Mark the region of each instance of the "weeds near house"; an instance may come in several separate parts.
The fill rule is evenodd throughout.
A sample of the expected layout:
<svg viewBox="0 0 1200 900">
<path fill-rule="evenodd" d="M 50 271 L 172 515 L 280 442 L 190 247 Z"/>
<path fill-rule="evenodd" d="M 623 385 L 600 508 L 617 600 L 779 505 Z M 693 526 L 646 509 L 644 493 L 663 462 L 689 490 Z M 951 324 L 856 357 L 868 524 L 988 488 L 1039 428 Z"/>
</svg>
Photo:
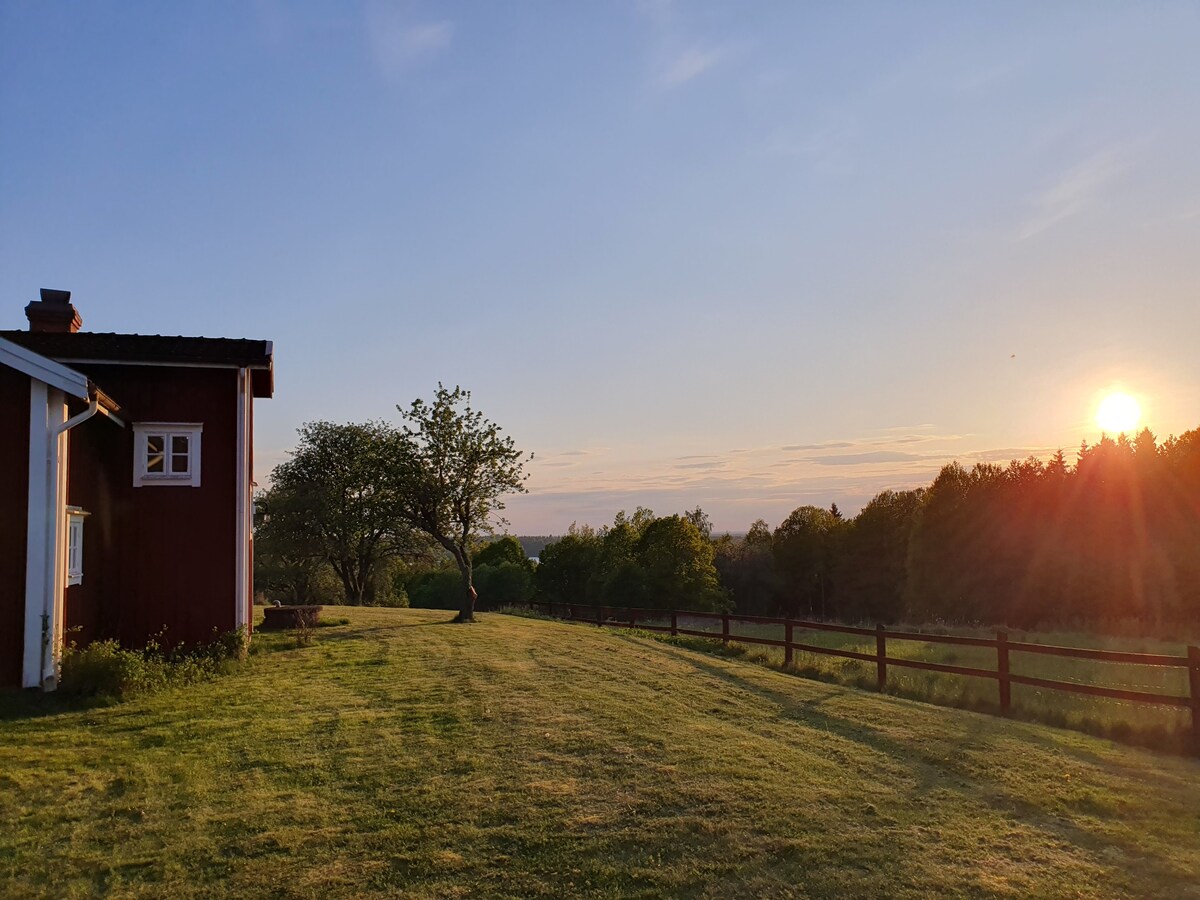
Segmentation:
<svg viewBox="0 0 1200 900">
<path fill-rule="evenodd" d="M 316 611 L 305 608 L 296 608 L 293 620 L 293 627 L 290 632 L 294 638 L 298 648 L 309 647 L 313 642 L 315 630 L 318 625 Z"/>
<path fill-rule="evenodd" d="M 165 648 L 161 634 L 140 649 L 123 648 L 116 640 L 95 641 L 80 649 L 71 643 L 63 650 L 58 691 L 64 698 L 87 697 L 112 700 L 123 700 L 172 687 L 194 684 L 231 671 L 248 656 L 249 639 L 245 629 L 236 629 L 222 634 L 214 633 L 213 640 L 206 644 L 192 647 Z"/>
</svg>

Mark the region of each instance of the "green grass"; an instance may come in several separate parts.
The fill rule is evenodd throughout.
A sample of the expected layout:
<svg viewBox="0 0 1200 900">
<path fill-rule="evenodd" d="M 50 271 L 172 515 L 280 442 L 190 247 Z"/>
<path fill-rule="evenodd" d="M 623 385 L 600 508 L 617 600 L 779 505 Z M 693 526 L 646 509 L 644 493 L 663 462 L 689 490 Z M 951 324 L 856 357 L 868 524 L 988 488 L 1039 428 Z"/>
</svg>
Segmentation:
<svg viewBox="0 0 1200 900">
<path fill-rule="evenodd" d="M 1020 685 L 1012 685 L 1012 716 L 1076 730 L 1176 753 L 1189 751 L 1191 719 L 1187 708 L 1129 702 Z M 1186 667 L 1155 667 L 1077 659 L 1014 651 L 1009 655 L 1012 674 L 1078 683 L 1185 696 L 1190 694 Z M 894 667 L 887 669 L 889 694 L 977 711 L 1000 713 L 996 680 Z M 1102 636 L 1083 632 L 1024 631 L 1010 628 L 1008 640 L 1038 644 L 1186 656 L 1185 643 L 1142 638 Z M 997 671 L 996 649 L 888 639 L 888 658 L 909 659 Z M 797 650 L 792 669 L 800 675 L 850 686 L 875 689 L 876 664 Z M 875 654 L 875 637 L 796 629 L 792 640 L 812 645 Z M 781 668 L 784 660 L 783 649 L 735 641 L 731 642 L 740 658 Z M 784 626 L 732 621 L 731 634 L 783 640 Z M 939 626 L 935 633 L 994 639 L 995 629 Z M 697 617 L 680 621 L 680 626 L 720 635 L 721 620 Z M 897 625 L 892 630 L 909 632 L 934 630 L 925 626 Z M 695 643 L 695 649 L 711 649 L 711 644 Z"/>
<path fill-rule="evenodd" d="M 445 611 L 338 609 L 350 625 L 318 629 L 315 645 L 298 650 L 287 634 L 259 635 L 260 653 L 234 675 L 104 708 L 59 711 L 51 700 L 0 722 L 0 897 L 12 897 L 672 896 L 1200 896 L 1200 764 L 1074 733 L 800 679 L 764 667 L 606 629 L 491 614 L 472 626 L 447 624 Z"/>
</svg>

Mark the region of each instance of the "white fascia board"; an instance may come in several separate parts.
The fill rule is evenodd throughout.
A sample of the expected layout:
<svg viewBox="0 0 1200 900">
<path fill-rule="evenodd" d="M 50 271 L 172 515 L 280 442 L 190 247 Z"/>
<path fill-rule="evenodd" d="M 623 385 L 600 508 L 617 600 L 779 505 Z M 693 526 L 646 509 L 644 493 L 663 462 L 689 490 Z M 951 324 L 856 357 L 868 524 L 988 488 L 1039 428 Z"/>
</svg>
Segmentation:
<svg viewBox="0 0 1200 900">
<path fill-rule="evenodd" d="M 31 351 L 7 339 L 0 338 L 0 363 L 23 373 L 34 379 L 74 397 L 86 400 L 90 397 L 88 377 L 53 360 Z"/>
</svg>

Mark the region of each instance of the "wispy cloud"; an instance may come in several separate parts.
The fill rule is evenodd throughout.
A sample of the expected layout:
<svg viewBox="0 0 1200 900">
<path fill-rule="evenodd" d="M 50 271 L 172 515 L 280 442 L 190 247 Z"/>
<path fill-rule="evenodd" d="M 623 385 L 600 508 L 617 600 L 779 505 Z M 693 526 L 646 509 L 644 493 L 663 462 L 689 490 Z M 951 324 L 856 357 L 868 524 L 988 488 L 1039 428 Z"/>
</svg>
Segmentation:
<svg viewBox="0 0 1200 900">
<path fill-rule="evenodd" d="M 854 172 L 854 155 L 862 140 L 863 127 L 859 117 L 846 108 L 838 111 L 819 127 L 799 134 L 783 132 L 777 132 L 752 154 L 761 157 L 793 157 L 806 161 L 816 172 L 827 175 L 842 175 Z"/>
<path fill-rule="evenodd" d="M 663 515 L 701 505 L 721 528 L 748 528 L 747 509 L 771 521 L 781 521 L 792 509 L 809 502 L 824 506 L 833 501 L 850 514 L 881 490 L 927 486 L 943 466 L 955 459 L 968 468 L 976 463 L 1049 456 L 1052 449 L 996 446 L 971 441 L 969 435 L 948 434 L 934 425 L 909 425 L 881 429 L 853 438 L 786 445 L 769 443 L 711 454 L 684 451 L 657 452 L 640 444 L 623 444 L 605 448 L 577 447 L 540 456 L 531 468 L 530 495 L 514 498 L 510 507 L 514 524 L 527 516 L 541 523 L 526 533 L 564 528 L 573 520 L 599 525 L 610 521 L 618 509 L 646 505 Z"/>
<path fill-rule="evenodd" d="M 831 441 L 818 443 L 786 445 L 779 448 L 785 452 L 792 452 L 818 450 L 849 448 L 855 446 L 855 442 L 845 441 Z"/>
<path fill-rule="evenodd" d="M 1031 204 L 1035 208 L 1018 230 L 1017 240 L 1026 240 L 1083 211 L 1130 165 L 1127 155 L 1114 147 L 1109 147 L 1091 156 L 1069 169 L 1050 187 L 1034 197 Z"/>
<path fill-rule="evenodd" d="M 412 69 L 430 61 L 449 47 L 453 37 L 454 26 L 450 20 L 422 21 L 415 16 L 411 5 L 401 3 L 370 2 L 365 9 L 367 35 L 373 59 L 380 73 L 390 79 L 400 78 Z"/>
<path fill-rule="evenodd" d="M 807 457 L 808 461 L 825 466 L 841 466 L 916 461 L 923 461 L 929 459 L 928 455 L 899 451 L 870 451 L 857 453 Z"/>
<path fill-rule="evenodd" d="M 710 70 L 728 56 L 729 48 L 725 46 L 693 46 L 673 55 L 659 75 L 658 84 L 665 88 L 675 88 L 683 85 Z"/>
<path fill-rule="evenodd" d="M 734 55 L 738 48 L 737 43 L 730 40 L 706 38 L 687 22 L 687 9 L 669 0 L 641 0 L 637 5 L 638 13 L 649 25 L 653 34 L 652 57 L 653 85 L 661 90 L 668 91 L 682 87 L 714 69 Z"/>
</svg>

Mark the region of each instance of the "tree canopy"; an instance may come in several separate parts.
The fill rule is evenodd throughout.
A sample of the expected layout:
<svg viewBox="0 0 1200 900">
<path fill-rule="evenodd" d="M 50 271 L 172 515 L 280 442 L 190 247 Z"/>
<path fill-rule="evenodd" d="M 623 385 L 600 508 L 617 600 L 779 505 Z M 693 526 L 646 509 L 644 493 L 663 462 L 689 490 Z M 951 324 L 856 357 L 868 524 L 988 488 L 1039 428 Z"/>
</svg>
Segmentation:
<svg viewBox="0 0 1200 900">
<path fill-rule="evenodd" d="M 299 428 L 299 441 L 290 458 L 273 469 L 266 505 L 268 519 L 263 525 L 269 545 L 292 555 L 298 564 L 320 557 L 330 565 L 344 586 L 347 603 L 371 602 L 379 566 L 388 559 L 421 553 L 426 542 L 397 512 L 401 489 L 393 451 L 399 433 L 386 423 L 339 424 L 312 421 Z"/>
<path fill-rule="evenodd" d="M 417 398 L 407 410 L 397 406 L 406 423 L 397 437 L 394 474 L 400 483 L 395 495 L 400 517 L 410 526 L 423 532 L 450 554 L 458 568 L 462 579 L 462 600 L 458 620 L 473 620 L 476 594 L 473 584 L 471 545 L 475 536 L 505 521 L 496 515 L 505 508 L 503 496 L 525 491 L 525 455 L 515 448 L 513 438 L 503 435 L 499 427 L 470 406 L 470 392 L 457 387 L 451 390 L 440 384 L 431 403 Z"/>
</svg>

